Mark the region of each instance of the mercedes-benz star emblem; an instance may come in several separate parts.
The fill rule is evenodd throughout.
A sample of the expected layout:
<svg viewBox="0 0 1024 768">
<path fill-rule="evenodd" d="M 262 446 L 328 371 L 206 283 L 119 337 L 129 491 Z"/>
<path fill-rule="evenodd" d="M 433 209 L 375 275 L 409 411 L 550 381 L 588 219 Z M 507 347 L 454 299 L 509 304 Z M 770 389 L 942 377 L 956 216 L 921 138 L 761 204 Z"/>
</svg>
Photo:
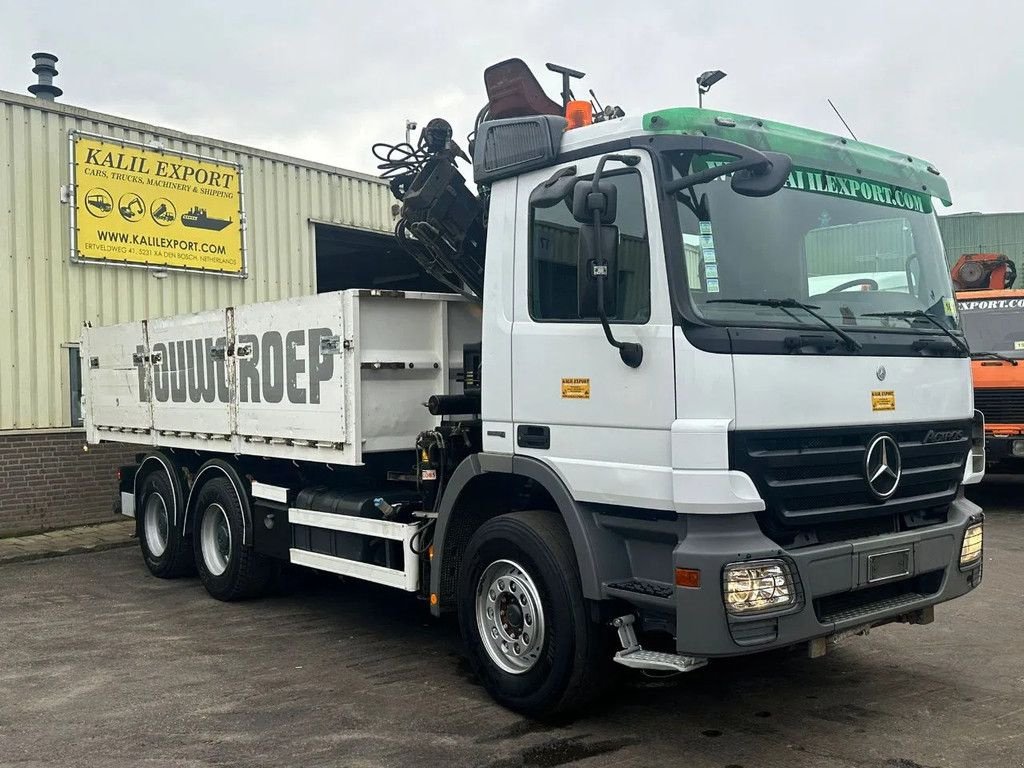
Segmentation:
<svg viewBox="0 0 1024 768">
<path fill-rule="evenodd" d="M 865 457 L 865 475 L 869 488 L 875 497 L 880 500 L 886 500 L 894 494 L 900 482 L 902 466 L 899 448 L 895 439 L 890 435 L 882 433 L 874 437 L 868 446 Z"/>
<path fill-rule="evenodd" d="M 885 366 L 879 366 L 876 372 L 876 377 L 880 382 L 885 380 L 887 374 Z"/>
</svg>

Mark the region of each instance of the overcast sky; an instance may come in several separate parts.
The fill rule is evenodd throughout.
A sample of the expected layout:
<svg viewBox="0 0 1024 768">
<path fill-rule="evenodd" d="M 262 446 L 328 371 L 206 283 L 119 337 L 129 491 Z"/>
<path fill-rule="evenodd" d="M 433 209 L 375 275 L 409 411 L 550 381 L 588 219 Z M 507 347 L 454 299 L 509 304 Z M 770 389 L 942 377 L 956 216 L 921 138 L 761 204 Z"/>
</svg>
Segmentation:
<svg viewBox="0 0 1024 768">
<path fill-rule="evenodd" d="M 555 99 L 560 87 L 543 65 L 548 60 L 582 69 L 602 102 L 619 104 L 630 114 L 695 102 L 694 77 L 705 69 L 722 69 L 729 74 L 706 98 L 705 105 L 839 133 L 845 131 L 826 102 L 830 96 L 861 140 L 921 156 L 937 165 L 949 181 L 957 211 L 1024 211 L 1018 175 L 1024 173 L 1024 56 L 1020 55 L 1024 10 L 1012 3 L 950 1 L 764 2 L 633 2 L 516 0 L 512 2 L 346 2 L 173 0 L 167 3 L 0 0 L 0 89 L 23 93 L 32 79 L 30 54 L 38 49 L 56 53 L 65 103 L 373 173 L 372 142 L 402 139 L 405 119 L 448 118 L 463 138 L 484 98 L 482 72 L 488 64 L 514 55 L 527 60 Z"/>
</svg>

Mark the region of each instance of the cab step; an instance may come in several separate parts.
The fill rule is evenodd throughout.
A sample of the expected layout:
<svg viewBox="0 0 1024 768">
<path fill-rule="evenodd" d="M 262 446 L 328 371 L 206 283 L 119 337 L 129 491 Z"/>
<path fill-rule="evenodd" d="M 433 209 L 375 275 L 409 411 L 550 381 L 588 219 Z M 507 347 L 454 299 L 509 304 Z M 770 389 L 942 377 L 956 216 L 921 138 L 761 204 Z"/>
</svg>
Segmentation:
<svg viewBox="0 0 1024 768">
<path fill-rule="evenodd" d="M 633 626 L 635 618 L 631 613 L 612 620 L 611 625 L 617 629 L 622 649 L 615 654 L 613 661 L 629 668 L 679 673 L 692 671 L 706 665 L 708 660 L 703 657 L 697 657 L 645 650 L 638 643 Z"/>
</svg>

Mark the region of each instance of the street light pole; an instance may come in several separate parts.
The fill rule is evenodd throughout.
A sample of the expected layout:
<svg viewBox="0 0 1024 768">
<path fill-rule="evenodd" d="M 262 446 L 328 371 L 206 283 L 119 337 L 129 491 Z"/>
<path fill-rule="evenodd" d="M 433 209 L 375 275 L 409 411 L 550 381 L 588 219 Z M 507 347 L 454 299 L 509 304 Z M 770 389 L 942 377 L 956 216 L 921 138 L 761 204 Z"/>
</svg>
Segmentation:
<svg viewBox="0 0 1024 768">
<path fill-rule="evenodd" d="M 407 144 L 411 144 L 411 137 L 412 131 L 416 130 L 417 125 L 416 121 L 406 119 L 405 124 L 405 139 Z"/>
</svg>

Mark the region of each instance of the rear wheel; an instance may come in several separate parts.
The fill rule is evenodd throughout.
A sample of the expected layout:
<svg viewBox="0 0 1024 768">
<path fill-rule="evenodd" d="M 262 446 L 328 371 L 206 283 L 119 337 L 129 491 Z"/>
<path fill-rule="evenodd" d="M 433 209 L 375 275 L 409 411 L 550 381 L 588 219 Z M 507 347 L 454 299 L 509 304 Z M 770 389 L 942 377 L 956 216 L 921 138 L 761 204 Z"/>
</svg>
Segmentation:
<svg viewBox="0 0 1024 768">
<path fill-rule="evenodd" d="M 537 718 L 567 713 L 582 707 L 601 689 L 606 647 L 601 627 L 590 620 L 582 593 L 574 552 L 566 529 L 559 516 L 542 510 L 504 514 L 485 523 L 471 538 L 465 554 L 459 582 L 459 621 L 472 665 L 490 694 L 502 705 Z"/>
<path fill-rule="evenodd" d="M 152 574 L 161 578 L 172 578 L 193 572 L 192 551 L 188 541 L 184 539 L 181 530 L 175 523 L 175 494 L 169 478 L 163 470 L 156 470 L 145 476 L 141 482 L 138 526 L 139 540 L 145 563 Z"/>
<path fill-rule="evenodd" d="M 243 514 L 233 486 L 227 478 L 218 478 L 205 483 L 199 492 L 195 507 L 196 520 L 193 539 L 196 563 L 200 577 L 209 594 L 218 600 L 231 601 L 258 596 L 266 590 L 272 574 L 272 560 L 243 545 Z"/>
</svg>

